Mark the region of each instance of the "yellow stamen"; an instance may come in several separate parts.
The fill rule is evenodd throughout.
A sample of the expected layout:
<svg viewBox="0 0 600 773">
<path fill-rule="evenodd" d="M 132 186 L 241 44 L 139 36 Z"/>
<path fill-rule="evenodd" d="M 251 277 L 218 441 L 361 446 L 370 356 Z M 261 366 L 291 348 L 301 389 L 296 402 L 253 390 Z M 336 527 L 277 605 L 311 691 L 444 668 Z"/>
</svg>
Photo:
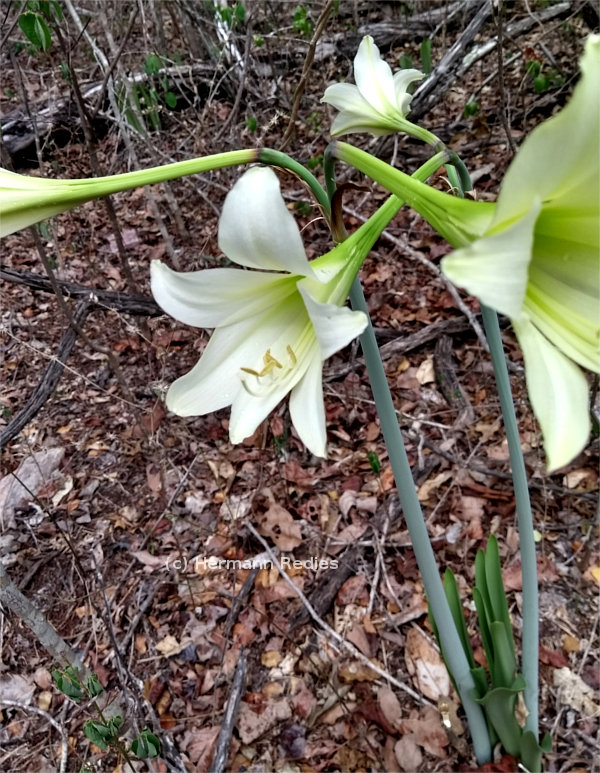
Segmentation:
<svg viewBox="0 0 600 773">
<path fill-rule="evenodd" d="M 264 368 L 259 372 L 253 369 L 241 367 L 241 370 L 258 378 L 266 375 L 272 372 L 275 367 L 282 369 L 283 367 L 279 361 L 271 355 L 270 349 L 268 349 L 263 357 Z M 287 350 L 291 351 L 289 345 Z M 295 356 L 294 358 L 294 365 L 295 363 Z"/>
</svg>

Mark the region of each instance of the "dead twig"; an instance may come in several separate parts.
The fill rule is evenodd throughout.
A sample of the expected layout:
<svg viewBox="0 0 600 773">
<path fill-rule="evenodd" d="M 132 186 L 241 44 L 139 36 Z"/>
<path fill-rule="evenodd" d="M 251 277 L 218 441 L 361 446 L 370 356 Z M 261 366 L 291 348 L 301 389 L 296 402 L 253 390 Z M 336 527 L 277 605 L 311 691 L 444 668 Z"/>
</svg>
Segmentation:
<svg viewBox="0 0 600 773">
<path fill-rule="evenodd" d="M 479 4 L 472 3 L 476 10 L 475 15 L 457 40 L 449 49 L 434 69 L 430 77 L 426 79 L 422 86 L 417 89 L 411 104 L 411 120 L 414 121 L 429 111 L 438 99 L 438 94 L 447 91 L 451 83 L 455 80 L 458 62 L 464 54 L 465 50 L 485 23 L 491 11 L 490 0 L 480 0 Z"/>
<path fill-rule="evenodd" d="M 61 339 L 55 356 L 46 369 L 39 383 L 21 410 L 0 435 L 0 449 L 21 432 L 24 427 L 34 418 L 55 390 L 64 370 L 65 364 L 77 340 L 77 328 L 83 324 L 90 310 L 89 300 L 84 299 L 79 301 L 73 314 L 72 320 L 73 324 L 69 324 Z"/>
<path fill-rule="evenodd" d="M 118 291 L 113 291 L 89 287 L 56 278 L 56 283 L 65 295 L 72 298 L 87 298 L 90 310 L 113 310 L 137 316 L 160 316 L 165 313 L 150 296 L 132 295 Z M 12 268 L 0 266 L 0 279 L 29 287 L 33 290 L 54 293 L 54 289 L 49 278 L 35 272 L 17 270 Z"/>
<path fill-rule="evenodd" d="M 282 139 L 280 146 L 281 151 L 285 150 L 293 135 L 299 109 L 301 99 L 305 89 L 313 62 L 317 43 L 323 32 L 334 4 L 335 0 L 328 0 L 317 21 L 313 35 L 310 43 L 299 82 L 294 93 L 293 103 L 288 125 Z"/>
<path fill-rule="evenodd" d="M 494 15 L 497 32 L 497 47 L 496 45 L 498 68 L 497 75 L 498 93 L 500 101 L 501 119 L 510 149 L 513 155 L 516 153 L 516 146 L 512 135 L 507 113 L 507 108 L 506 93 L 504 81 L 504 60 L 503 37 L 504 13 L 504 4 L 503 0 L 499 0 L 498 8 Z"/>
<path fill-rule="evenodd" d="M 226 766 L 231 739 L 243 691 L 245 686 L 245 682 L 247 667 L 247 656 L 242 652 L 237 663 L 225 713 L 222 720 L 221 727 L 217 741 L 216 750 L 210 769 L 210 773 L 223 773 Z"/>
<path fill-rule="evenodd" d="M 300 600 L 308 613 L 309 617 L 320 627 L 335 644 L 376 673 L 390 684 L 409 695 L 420 705 L 432 705 L 429 701 L 407 685 L 401 682 L 368 658 L 350 642 L 345 639 L 320 617 L 306 596 L 287 574 L 284 570 L 270 546 L 248 520 L 245 526 L 260 543 L 267 552 L 272 563 L 277 569 L 284 582 L 290 587 Z"/>
<path fill-rule="evenodd" d="M 59 773 L 65 773 L 67 767 L 68 753 L 68 740 L 64 728 L 47 712 L 35 706 L 26 704 L 18 701 L 0 699 L 0 706 L 7 708 L 17 708 L 25 712 L 33 713 L 41 717 L 55 728 L 59 734 L 61 739 L 61 747 L 59 768 L 58 769 Z"/>
</svg>

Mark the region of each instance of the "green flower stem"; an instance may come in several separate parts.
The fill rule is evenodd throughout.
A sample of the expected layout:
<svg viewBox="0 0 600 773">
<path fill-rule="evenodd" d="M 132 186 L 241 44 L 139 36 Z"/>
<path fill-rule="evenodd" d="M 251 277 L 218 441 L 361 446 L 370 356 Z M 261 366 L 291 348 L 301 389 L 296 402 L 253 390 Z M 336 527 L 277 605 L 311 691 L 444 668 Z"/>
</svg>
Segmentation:
<svg viewBox="0 0 600 773">
<path fill-rule="evenodd" d="M 364 311 L 368 320 L 368 325 L 361 337 L 361 341 L 373 394 L 399 495 L 416 558 L 423 580 L 426 594 L 436 622 L 444 648 L 448 653 L 448 663 L 459 690 L 462 703 L 468 719 L 473 745 L 477 760 L 481 764 L 491 759 L 491 751 L 487 727 L 481 707 L 472 699 L 471 694 L 475 687 L 467 659 L 444 592 L 437 565 L 416 491 L 398 420 L 361 285 L 357 276 L 350 292 L 350 298 L 353 309 Z M 426 162 L 414 175 L 415 179 L 425 181 L 438 168 L 448 161 L 448 153 L 442 150 Z M 335 190 L 333 143 L 325 152 L 324 165 L 327 190 L 331 196 Z M 403 202 L 394 198 L 398 209 Z M 391 204 L 389 199 L 384 206 Z"/>
<path fill-rule="evenodd" d="M 149 184 L 154 184 L 172 180 L 185 176 L 237 165 L 255 162 L 259 160 L 259 151 L 255 149 L 246 149 L 227 152 L 178 162 L 148 169 L 143 169 L 121 174 L 102 177 L 53 182 L 68 182 L 70 191 L 60 195 L 66 200 L 70 192 L 75 199 L 79 189 L 85 190 L 90 189 L 91 183 L 97 190 L 97 196 L 103 196 Z"/>
<path fill-rule="evenodd" d="M 482 710 L 473 699 L 471 694 L 475 686 L 469 667 L 443 588 L 434 554 L 417 494 L 391 394 L 360 282 L 357 277 L 352 287 L 350 294 L 352 309 L 364 311 L 370 321 L 360 339 L 384 438 L 415 555 L 423 581 L 427 598 L 437 625 L 449 668 L 458 687 L 462 704 L 467 715 L 473 746 L 479 765 L 492 759 L 487 727 Z"/>
<path fill-rule="evenodd" d="M 258 160 L 265 164 L 276 166 L 290 170 L 303 180 L 309 187 L 325 213 L 329 216 L 330 210 L 330 200 L 325 191 L 314 175 L 306 168 L 286 154 L 279 151 L 268 149 L 260 149 Z"/>
<path fill-rule="evenodd" d="M 274 165 L 289 169 L 306 182 L 313 192 L 320 205 L 329 212 L 329 201 L 323 188 L 311 172 L 288 156 L 278 151 L 263 149 L 246 149 L 221 153 L 115 175 L 101 177 L 66 180 L 45 180 L 43 184 L 56 187 L 58 196 L 64 202 L 75 206 L 86 201 L 149 184 L 155 184 L 209 171 L 257 162 Z"/>
<path fill-rule="evenodd" d="M 523 625 L 522 634 L 522 673 L 526 683 L 524 698 L 529 713 L 526 720 L 526 730 L 531 730 L 538 739 L 538 679 L 539 637 L 538 623 L 539 617 L 537 568 L 533 521 L 532 517 L 526 471 L 520 441 L 513 400 L 497 314 L 493 309 L 481 304 L 483 322 L 489 345 L 508 444 L 515 495 L 522 570 Z"/>
</svg>

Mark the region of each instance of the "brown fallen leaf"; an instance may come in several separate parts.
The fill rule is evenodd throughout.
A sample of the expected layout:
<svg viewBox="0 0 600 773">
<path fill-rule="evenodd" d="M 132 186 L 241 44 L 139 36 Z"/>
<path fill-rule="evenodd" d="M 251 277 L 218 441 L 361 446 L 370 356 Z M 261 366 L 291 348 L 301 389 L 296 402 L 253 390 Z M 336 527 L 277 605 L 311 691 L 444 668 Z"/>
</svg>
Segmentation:
<svg viewBox="0 0 600 773">
<path fill-rule="evenodd" d="M 410 773 L 419 769 L 423 759 L 423 756 L 415 740 L 414 736 L 407 734 L 402 737 L 395 745 L 394 749 L 397 762 L 403 771 Z"/>
<path fill-rule="evenodd" d="M 413 737 L 415 742 L 422 747 L 430 754 L 441 759 L 446 759 L 446 748 L 449 744 L 449 740 L 446 732 L 442 726 L 440 716 L 437 710 L 426 705 L 421 711 L 419 715 L 403 720 L 400 724 L 400 729 L 402 733 L 409 734 Z"/>
<path fill-rule="evenodd" d="M 394 692 L 389 687 L 380 687 L 377 693 L 377 698 L 381 712 L 385 717 L 387 721 L 394 729 L 398 729 L 403 716 L 402 708 L 398 698 Z"/>
<path fill-rule="evenodd" d="M 502 570 L 503 583 L 506 591 L 522 590 L 522 582 L 521 561 L 518 559 L 510 565 Z M 547 556 L 538 556 L 537 561 L 537 568 L 538 580 L 540 583 L 544 581 L 555 582 L 559 579 L 559 575 L 555 565 Z"/>
<path fill-rule="evenodd" d="M 261 714 L 257 714 L 253 707 L 244 701 L 240 704 L 240 708 L 236 725 L 240 739 L 243 744 L 249 744 L 259 738 L 278 724 L 291 718 L 292 714 L 291 708 L 287 700 L 269 700 Z"/>
<path fill-rule="evenodd" d="M 433 643 L 421 629 L 413 625 L 406 634 L 405 657 L 408 670 L 412 676 L 420 692 L 430 699 L 437 702 L 440 698 L 449 694 L 451 689 L 448 673 L 439 652 Z"/>
<path fill-rule="evenodd" d="M 275 544 L 281 551 L 288 552 L 293 550 L 302 543 L 302 539 L 301 526 L 286 509 L 275 503 L 273 503 L 266 512 L 258 516 L 259 532 L 264 536 L 270 537 Z"/>
</svg>

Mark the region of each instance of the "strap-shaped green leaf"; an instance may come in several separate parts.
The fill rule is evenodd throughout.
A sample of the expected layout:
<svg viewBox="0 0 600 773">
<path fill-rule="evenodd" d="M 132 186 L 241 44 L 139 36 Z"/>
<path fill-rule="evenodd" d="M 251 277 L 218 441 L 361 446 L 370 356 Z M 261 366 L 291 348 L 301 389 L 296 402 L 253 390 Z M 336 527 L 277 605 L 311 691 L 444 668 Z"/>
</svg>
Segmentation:
<svg viewBox="0 0 600 773">
<path fill-rule="evenodd" d="M 512 638 L 507 632 L 504 623 L 499 621 L 494 621 L 490 627 L 490 631 L 494 656 L 494 672 L 492 682 L 492 687 L 509 687 L 513 684 L 516 673 L 516 660 Z"/>
<path fill-rule="evenodd" d="M 524 679 L 519 675 L 511 687 L 498 687 L 488 692 L 483 698 L 477 701 L 485 708 L 487 717 L 499 737 L 504 748 L 507 753 L 519 758 L 521 754 L 522 729 L 519 725 L 515 716 L 515 709 L 518 693 L 524 689 L 525 685 Z"/>
<path fill-rule="evenodd" d="M 485 566 L 488 592 L 493 612 L 493 620 L 500 621 L 506 626 L 507 635 L 513 649 L 513 657 L 515 657 L 512 628 L 506 595 L 503 584 L 497 538 L 495 536 L 491 536 L 488 541 L 485 556 Z"/>
<path fill-rule="evenodd" d="M 542 763 L 543 754 L 551 751 L 552 747 L 552 739 L 550 735 L 546 733 L 540 744 L 532 731 L 527 731 L 523 733 L 521 741 L 520 754 L 521 761 L 524 767 L 531 773 L 541 773 L 543 768 Z"/>
<path fill-rule="evenodd" d="M 490 674 L 493 674 L 494 664 L 494 653 L 490 628 L 490 621 L 487 614 L 486 607 L 480 588 L 477 586 L 473 588 L 473 597 L 476 608 L 483 648 L 485 653 Z M 494 682 L 492 677 L 492 683 Z"/>
<path fill-rule="evenodd" d="M 446 596 L 448 601 L 452 616 L 471 670 L 477 666 L 475 661 L 464 617 L 463 608 L 455 577 L 453 573 L 450 569 L 446 569 L 443 583 Z"/>
</svg>

